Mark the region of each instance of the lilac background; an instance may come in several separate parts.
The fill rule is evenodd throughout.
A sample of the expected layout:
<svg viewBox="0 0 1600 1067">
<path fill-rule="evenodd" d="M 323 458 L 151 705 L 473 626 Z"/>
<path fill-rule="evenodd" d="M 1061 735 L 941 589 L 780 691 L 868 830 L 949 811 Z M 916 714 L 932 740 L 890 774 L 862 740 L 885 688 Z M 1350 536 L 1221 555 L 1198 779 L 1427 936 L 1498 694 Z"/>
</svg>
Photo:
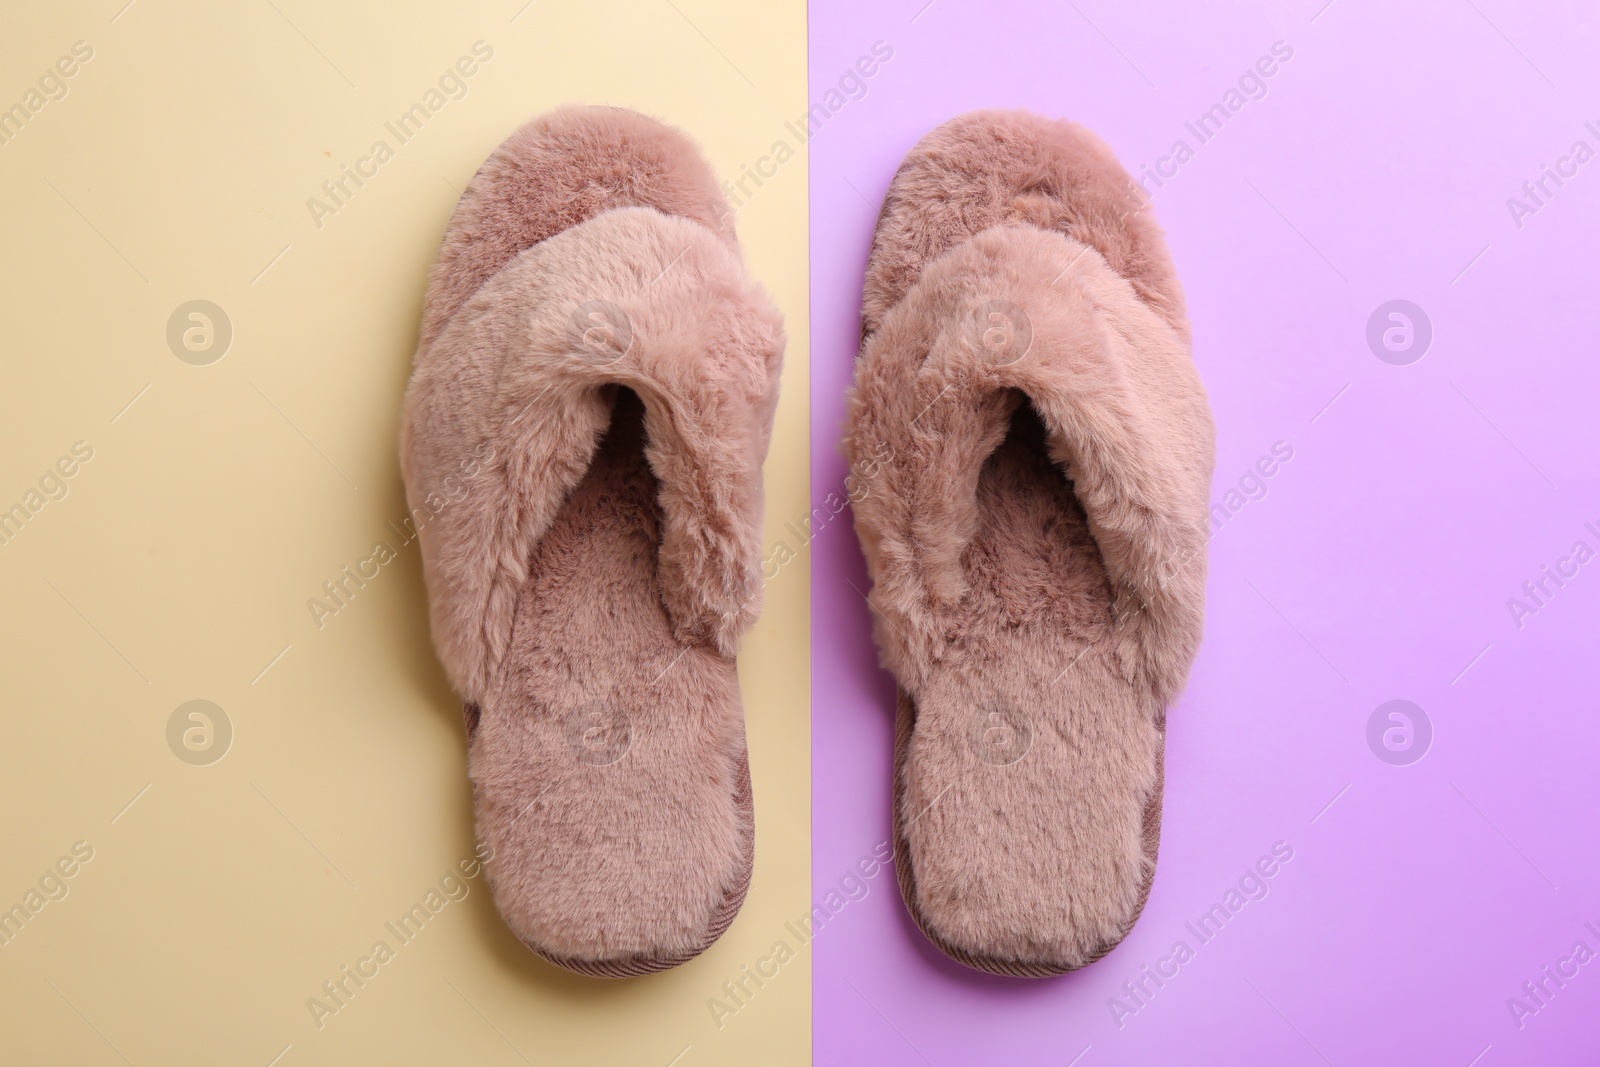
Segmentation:
<svg viewBox="0 0 1600 1067">
<path fill-rule="evenodd" d="M 821 930 L 815 944 L 815 1055 L 817 1064 L 1437 1063 L 1494 1065 L 1592 1063 L 1600 1044 L 1600 959 L 1587 965 L 1519 1032 L 1505 1002 L 1581 939 L 1600 952 L 1600 850 L 1596 848 L 1600 560 L 1592 561 L 1519 631 L 1505 602 L 1581 538 L 1600 551 L 1600 490 L 1595 327 L 1600 158 L 1590 162 L 1518 229 L 1505 201 L 1582 138 L 1600 150 L 1600 79 L 1594 63 L 1600 13 L 1576 2 L 1520 7 L 1504 0 L 1405 3 L 1134 5 L 1095 0 L 1058 4 L 811 0 L 811 98 L 817 102 L 880 39 L 895 55 L 811 138 L 814 498 L 843 488 L 837 440 L 858 332 L 860 285 L 877 211 L 898 160 L 928 128 L 974 106 L 1020 106 L 1081 121 L 1105 137 L 1131 171 L 1165 154 L 1184 129 L 1280 39 L 1295 55 L 1154 197 L 1191 303 L 1196 356 L 1220 426 L 1215 501 L 1279 440 L 1295 454 L 1213 538 L 1207 635 L 1187 692 L 1170 717 L 1166 814 L 1160 866 L 1146 912 L 1130 937 L 1106 959 L 1066 978 L 1028 982 L 976 975 L 943 958 L 911 926 L 888 870 Z M 818 901 L 889 833 L 892 681 L 875 666 L 860 552 L 847 514 L 823 525 L 814 545 L 814 888 Z M 1418 302 L 1434 324 L 1432 349 L 1409 367 L 1382 363 L 1365 344 L 1368 315 L 1393 297 Z M 1398 697 L 1425 708 L 1436 735 L 1420 763 L 1390 767 L 1368 750 L 1365 724 L 1377 705 Z M 1296 855 L 1211 943 L 1202 946 L 1184 929 L 1280 839 Z M 1182 937 L 1197 954 L 1119 1030 L 1106 1001 Z"/>
</svg>

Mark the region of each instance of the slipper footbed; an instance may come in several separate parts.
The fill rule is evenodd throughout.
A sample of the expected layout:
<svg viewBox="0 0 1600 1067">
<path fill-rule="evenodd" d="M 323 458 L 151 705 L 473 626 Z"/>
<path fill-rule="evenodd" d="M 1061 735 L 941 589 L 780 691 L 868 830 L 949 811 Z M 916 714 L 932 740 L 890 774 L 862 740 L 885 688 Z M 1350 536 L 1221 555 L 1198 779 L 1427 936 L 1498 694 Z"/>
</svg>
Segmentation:
<svg viewBox="0 0 1600 1067">
<path fill-rule="evenodd" d="M 658 484 L 644 456 L 643 406 L 633 393 L 620 389 L 609 429 L 588 471 L 538 544 L 518 603 L 502 688 L 490 701 L 472 744 L 472 772 L 479 796 L 479 822 L 496 857 L 518 856 L 516 867 L 493 866 L 496 901 L 514 930 L 540 953 L 571 969 L 638 973 L 690 959 L 718 936 L 737 910 L 750 879 L 754 829 L 735 663 L 709 647 L 682 645 L 662 604 L 657 569 L 661 524 Z"/>
<path fill-rule="evenodd" d="M 1113 597 L 1082 507 L 1046 452 L 1043 427 L 1027 402 L 1014 394 L 1007 438 L 985 463 L 977 487 L 979 526 L 961 558 L 967 593 L 958 606 L 939 617 L 948 645 L 941 664 L 915 698 L 901 694 L 908 726 L 896 745 L 896 825 L 911 907 L 920 926 L 946 953 L 978 969 L 1024 976 L 1052 975 L 1103 955 L 1130 929 L 1149 887 L 1158 837 L 1163 736 L 1146 696 L 1129 687 L 1114 648 Z"/>
</svg>

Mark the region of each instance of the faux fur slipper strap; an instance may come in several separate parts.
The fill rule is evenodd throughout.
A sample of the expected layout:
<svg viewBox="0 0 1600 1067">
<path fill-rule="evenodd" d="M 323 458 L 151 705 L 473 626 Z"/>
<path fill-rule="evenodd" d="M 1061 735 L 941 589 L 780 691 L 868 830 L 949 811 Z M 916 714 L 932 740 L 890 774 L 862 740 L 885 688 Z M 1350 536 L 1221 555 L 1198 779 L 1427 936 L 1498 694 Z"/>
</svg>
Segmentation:
<svg viewBox="0 0 1600 1067">
<path fill-rule="evenodd" d="M 423 500 L 430 535 L 421 540 L 435 644 L 458 690 L 470 702 L 482 701 L 497 686 L 518 597 L 533 549 L 590 465 L 622 385 L 643 399 L 648 461 L 660 484 L 661 530 L 659 565 L 661 595 L 679 641 L 711 645 L 727 656 L 760 611 L 761 462 L 768 446 L 783 342 L 780 319 L 768 296 L 746 274 L 735 244 L 703 223 L 642 206 L 607 210 L 530 246 L 464 300 L 442 291 L 418 357 L 406 427 L 405 464 L 412 500 Z"/>
<path fill-rule="evenodd" d="M 887 663 L 914 696 L 948 643 L 933 607 L 952 606 L 966 594 L 961 557 L 979 521 L 976 488 L 981 468 L 1005 437 L 1013 414 L 1026 397 L 1045 427 L 1049 458 L 1064 471 L 1085 513 L 1114 592 L 1115 648 L 1130 681 L 1141 680 L 1163 703 L 1181 688 L 1201 635 L 1212 423 L 1203 390 L 1188 352 L 1188 338 L 1096 249 L 1058 232 L 1025 225 L 994 225 L 928 264 L 866 341 L 858 367 L 851 431 L 856 522 L 874 580 L 872 601 L 883 619 L 877 634 Z"/>
</svg>

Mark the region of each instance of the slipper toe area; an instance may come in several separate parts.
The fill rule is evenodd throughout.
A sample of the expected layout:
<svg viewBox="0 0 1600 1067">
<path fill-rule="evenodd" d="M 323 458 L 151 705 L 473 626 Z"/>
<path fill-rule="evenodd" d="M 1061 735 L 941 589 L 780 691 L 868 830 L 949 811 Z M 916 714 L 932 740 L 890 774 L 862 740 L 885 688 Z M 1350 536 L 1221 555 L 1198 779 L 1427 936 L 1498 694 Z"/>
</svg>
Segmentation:
<svg viewBox="0 0 1600 1067">
<path fill-rule="evenodd" d="M 731 213 L 699 148 L 683 133 L 655 119 L 625 108 L 575 105 L 558 109 L 529 121 L 503 142 L 478 170 L 455 209 L 432 272 L 421 334 L 423 346 L 432 342 L 456 312 L 491 277 L 529 247 L 615 208 L 645 207 L 702 224 L 732 249 L 736 244 Z"/>
<path fill-rule="evenodd" d="M 1175 331 L 1188 338 L 1185 299 L 1161 230 L 1148 208 L 1148 200 L 1100 137 L 1076 123 L 1013 110 L 979 110 L 953 118 L 929 133 L 907 154 L 892 184 L 880 216 L 863 293 L 863 322 L 866 334 L 877 331 L 888 311 L 904 298 L 926 266 L 973 235 L 992 226 L 1025 226 L 1058 233 L 1095 249 Z"/>
</svg>

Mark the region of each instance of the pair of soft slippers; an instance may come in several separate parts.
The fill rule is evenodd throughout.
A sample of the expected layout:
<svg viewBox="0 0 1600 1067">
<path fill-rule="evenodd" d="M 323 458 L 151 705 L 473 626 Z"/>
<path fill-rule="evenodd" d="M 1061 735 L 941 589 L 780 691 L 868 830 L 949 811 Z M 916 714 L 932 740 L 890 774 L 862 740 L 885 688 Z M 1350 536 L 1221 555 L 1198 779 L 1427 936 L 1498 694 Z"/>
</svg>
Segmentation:
<svg viewBox="0 0 1600 1067">
<path fill-rule="evenodd" d="M 754 841 L 752 792 L 734 652 L 761 604 L 762 480 L 785 342 L 779 310 L 745 271 L 728 206 L 699 150 L 682 133 L 623 108 L 560 109 L 521 128 L 478 171 L 452 217 L 431 281 L 405 414 L 402 470 L 420 534 L 435 646 L 463 700 L 477 822 L 497 906 L 516 935 L 542 957 L 578 973 L 615 977 L 649 973 L 695 958 L 731 924 L 750 883 Z M 934 130 L 908 154 L 888 191 L 866 271 L 861 348 L 846 440 L 855 523 L 870 569 L 877 643 L 898 684 L 893 831 L 898 882 L 916 923 L 943 952 L 977 969 L 1022 977 L 1061 974 L 1102 957 L 1132 928 L 1150 890 L 1159 839 L 1166 709 L 1182 685 L 1200 640 L 1214 432 L 1170 255 L 1141 194 L 1102 142 L 1078 126 L 1013 111 L 966 114 Z"/>
</svg>

